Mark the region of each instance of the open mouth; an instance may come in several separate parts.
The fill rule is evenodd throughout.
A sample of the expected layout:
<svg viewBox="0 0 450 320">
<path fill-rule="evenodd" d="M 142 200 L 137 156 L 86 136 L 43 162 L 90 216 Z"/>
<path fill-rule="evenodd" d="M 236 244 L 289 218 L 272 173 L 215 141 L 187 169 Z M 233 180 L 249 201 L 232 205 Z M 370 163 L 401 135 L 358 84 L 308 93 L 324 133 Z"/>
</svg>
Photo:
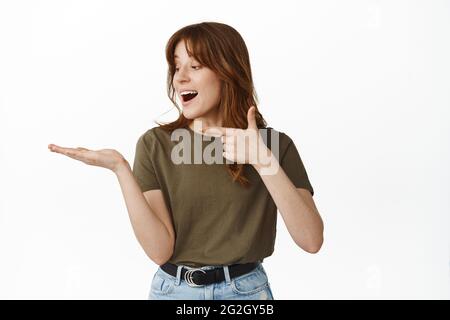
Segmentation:
<svg viewBox="0 0 450 320">
<path fill-rule="evenodd" d="M 199 93 L 195 91 L 192 91 L 188 92 L 180 94 L 183 101 L 183 102 L 187 102 L 193 100 L 198 94 Z"/>
</svg>

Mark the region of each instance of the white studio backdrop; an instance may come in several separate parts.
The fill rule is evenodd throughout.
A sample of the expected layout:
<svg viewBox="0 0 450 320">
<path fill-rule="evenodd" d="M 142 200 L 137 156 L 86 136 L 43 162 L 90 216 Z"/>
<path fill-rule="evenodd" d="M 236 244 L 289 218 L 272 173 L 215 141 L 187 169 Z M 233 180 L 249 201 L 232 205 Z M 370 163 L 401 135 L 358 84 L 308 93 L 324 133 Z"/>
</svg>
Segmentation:
<svg viewBox="0 0 450 320">
<path fill-rule="evenodd" d="M 319 254 L 309 254 L 296 247 L 279 214 L 275 252 L 264 263 L 276 299 L 449 299 L 450 126 L 450 1 L 444 1 L 154 1 L 0 1 L 0 201 L 0 299 L 146 299 L 156 266 L 144 253 L 134 236 L 118 182 L 114 174 L 106 169 L 93 167 L 48 150 L 46 145 L 53 143 L 66 147 L 111 148 L 119 150 L 132 164 L 137 138 L 155 124 L 154 120 L 169 121 L 178 115 L 166 95 L 166 63 L 163 49 L 170 35 L 185 25 L 205 21 L 228 23 L 240 32 L 248 46 L 260 110 L 270 126 L 289 135 L 296 143 L 315 191 L 314 199 L 325 222 L 325 242 Z"/>
</svg>

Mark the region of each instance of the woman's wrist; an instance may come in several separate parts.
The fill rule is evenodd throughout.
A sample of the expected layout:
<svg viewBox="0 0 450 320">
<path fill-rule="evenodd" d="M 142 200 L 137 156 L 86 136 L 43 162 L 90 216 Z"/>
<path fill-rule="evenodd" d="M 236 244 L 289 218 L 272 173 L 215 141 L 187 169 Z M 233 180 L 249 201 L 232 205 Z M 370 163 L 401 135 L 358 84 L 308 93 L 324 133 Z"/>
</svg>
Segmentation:
<svg viewBox="0 0 450 320">
<path fill-rule="evenodd" d="M 119 175 L 123 173 L 124 172 L 131 170 L 131 168 L 128 162 L 125 158 L 124 158 L 120 160 L 112 171 L 117 175 Z"/>
<path fill-rule="evenodd" d="M 257 162 L 253 163 L 251 163 L 258 173 L 266 175 L 271 174 L 276 174 L 277 171 L 280 166 L 279 162 L 278 161 L 274 155 L 270 150 L 271 149 L 267 149 L 267 151 L 263 152 L 263 156 L 258 157 Z"/>
</svg>

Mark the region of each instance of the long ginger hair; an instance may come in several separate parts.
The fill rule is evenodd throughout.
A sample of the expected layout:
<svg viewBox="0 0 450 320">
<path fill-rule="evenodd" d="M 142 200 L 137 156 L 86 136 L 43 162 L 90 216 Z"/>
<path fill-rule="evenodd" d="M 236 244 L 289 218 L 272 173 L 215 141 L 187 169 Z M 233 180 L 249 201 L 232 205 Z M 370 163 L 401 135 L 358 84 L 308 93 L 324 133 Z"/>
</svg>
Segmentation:
<svg viewBox="0 0 450 320">
<path fill-rule="evenodd" d="M 174 54 L 176 45 L 181 41 L 185 42 L 187 52 L 201 64 L 209 68 L 215 72 L 221 81 L 220 101 L 218 107 L 221 113 L 224 127 L 229 127 L 245 129 L 248 127 L 247 120 L 248 109 L 252 106 L 256 107 L 255 117 L 258 129 L 266 128 L 267 124 L 257 107 L 258 99 L 254 88 L 248 50 L 242 37 L 235 29 L 228 25 L 216 22 L 204 22 L 186 26 L 175 32 L 168 41 L 165 49 L 168 66 L 167 81 L 167 95 L 179 112 L 179 118 L 172 122 L 163 124 L 156 122 L 160 127 L 169 132 L 179 128 L 187 128 L 193 120 L 185 118 L 176 101 L 176 92 L 173 85 L 175 70 Z M 238 181 L 242 186 L 248 187 L 249 183 L 243 172 L 245 164 L 226 164 L 229 173 L 234 181 Z"/>
</svg>

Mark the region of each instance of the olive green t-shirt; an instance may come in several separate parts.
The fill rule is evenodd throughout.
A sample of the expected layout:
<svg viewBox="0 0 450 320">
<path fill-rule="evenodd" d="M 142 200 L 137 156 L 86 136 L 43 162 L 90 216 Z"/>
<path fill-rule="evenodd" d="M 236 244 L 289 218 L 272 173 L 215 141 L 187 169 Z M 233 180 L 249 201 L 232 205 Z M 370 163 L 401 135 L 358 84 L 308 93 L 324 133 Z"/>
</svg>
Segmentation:
<svg viewBox="0 0 450 320">
<path fill-rule="evenodd" d="M 176 236 L 174 252 L 168 262 L 196 267 L 208 265 L 225 265 L 261 261 L 273 253 L 276 234 L 277 208 L 271 196 L 257 171 L 249 164 L 244 165 L 244 172 L 251 185 L 248 189 L 233 180 L 226 167 L 227 159 L 222 156 L 222 144 L 220 138 L 205 136 L 189 128 L 177 129 L 183 131 L 183 136 L 174 136 L 159 127 L 154 127 L 142 134 L 137 141 L 133 172 L 137 182 L 143 192 L 154 189 L 161 189 L 168 209 L 171 214 Z M 275 155 L 284 171 L 297 188 L 304 188 L 315 194 L 294 142 L 285 134 L 269 127 L 262 135 L 264 142 L 272 151 L 273 134 L 278 134 L 278 154 Z M 218 155 L 211 149 L 216 146 L 223 163 L 207 163 L 201 158 L 202 154 Z M 172 162 L 174 146 L 174 154 L 186 156 L 191 152 L 189 161 L 177 159 Z M 195 163 L 195 152 L 200 153 L 200 163 Z"/>
</svg>

